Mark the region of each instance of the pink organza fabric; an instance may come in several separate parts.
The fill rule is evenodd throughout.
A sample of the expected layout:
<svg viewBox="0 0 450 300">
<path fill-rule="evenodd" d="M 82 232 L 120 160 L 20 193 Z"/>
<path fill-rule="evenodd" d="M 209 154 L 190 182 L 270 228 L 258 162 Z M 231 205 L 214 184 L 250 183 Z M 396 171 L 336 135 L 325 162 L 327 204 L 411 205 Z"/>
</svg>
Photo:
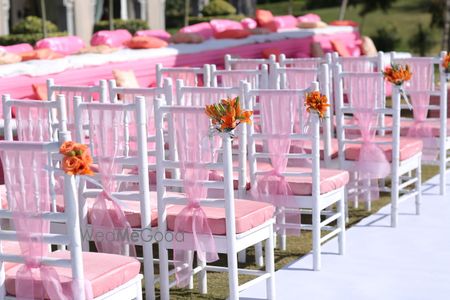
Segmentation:
<svg viewBox="0 0 450 300">
<path fill-rule="evenodd" d="M 16 299 L 43 299 L 48 296 L 51 300 L 62 299 L 74 299 L 82 292 L 84 286 L 87 299 L 92 299 L 92 288 L 89 282 L 81 284 L 75 280 L 69 285 L 62 287 L 60 278 L 53 267 L 42 265 L 42 260 L 48 253 L 49 249 L 48 244 L 43 242 L 43 235 L 50 232 L 50 222 L 34 215 L 50 211 L 50 199 L 49 172 L 46 168 L 48 161 L 48 152 L 8 150 L 0 152 L 5 173 L 5 182 L 8 192 L 9 207 L 13 214 L 13 220 L 21 251 L 20 255 L 24 257 L 25 262 L 16 273 Z M 37 283 L 36 278 L 39 272 L 42 284 Z"/>
<path fill-rule="evenodd" d="M 94 154 L 98 161 L 98 167 L 103 190 L 96 199 L 91 210 L 90 219 L 92 225 L 95 238 L 101 233 L 106 237 L 112 233 L 121 233 L 128 237 L 131 235 L 131 228 L 118 201 L 110 195 L 119 189 L 119 184 L 113 177 L 114 174 L 120 174 L 122 171 L 122 167 L 116 160 L 117 156 L 122 156 L 126 153 L 125 140 L 125 132 L 123 123 L 125 116 L 123 110 L 106 110 L 102 111 L 93 109 L 88 111 L 91 116 L 90 121 L 90 128 L 92 136 L 94 148 Z M 106 239 L 95 239 L 96 248 L 101 252 L 117 254 L 127 254 L 127 247 L 130 246 L 128 239 Z"/>
<path fill-rule="evenodd" d="M 371 62 L 363 60 L 347 59 L 343 58 L 341 62 L 342 68 L 344 72 L 366 73 L 370 73 L 375 71 L 374 66 Z"/>
<path fill-rule="evenodd" d="M 281 88 L 290 89 L 305 89 L 309 87 L 310 87 L 312 82 L 317 80 L 318 73 L 317 72 L 305 71 L 303 72 L 299 69 L 293 69 L 289 68 L 284 71 L 285 75 L 281 74 L 286 78 L 285 82 L 285 86 Z"/>
<path fill-rule="evenodd" d="M 408 130 L 407 136 L 419 138 L 423 140 L 423 143 L 426 148 L 437 148 L 438 144 L 438 140 L 433 135 L 433 130 L 431 124 L 426 121 L 428 113 L 428 108 L 430 104 L 430 96 L 433 86 L 433 79 L 434 65 L 429 61 L 425 61 L 411 60 L 406 63 L 410 65 L 413 75 L 410 82 L 406 84 L 405 89 L 410 97 L 413 110 L 414 123 Z M 428 149 L 423 151 L 422 158 L 425 160 L 432 160 L 437 158 L 438 150 L 435 151 Z"/>
<path fill-rule="evenodd" d="M 247 74 L 243 73 L 233 72 L 234 73 L 222 74 L 218 78 L 221 82 L 220 86 L 225 87 L 239 87 L 241 81 L 245 81 L 249 83 L 250 83 L 251 88 L 260 88 L 259 85 L 259 75 L 251 74 Z"/>
<path fill-rule="evenodd" d="M 362 179 L 373 179 L 384 178 L 390 174 L 390 165 L 383 150 L 378 145 L 374 143 L 374 139 L 376 132 L 375 128 L 378 122 L 378 115 L 374 109 L 382 107 L 382 103 L 380 103 L 382 87 L 383 82 L 377 78 L 360 76 L 352 76 L 345 78 L 345 82 L 349 97 L 349 102 L 354 111 L 354 118 L 359 128 L 363 143 L 360 150 L 359 160 L 356 165 L 356 169 Z"/>
<path fill-rule="evenodd" d="M 40 107 L 32 107 L 16 106 L 15 110 L 17 129 L 18 141 L 30 141 L 43 142 L 53 140 L 51 135 L 52 130 L 49 119 L 50 117 L 50 112 L 48 108 Z"/>
<path fill-rule="evenodd" d="M 172 82 L 176 83 L 176 81 L 180 79 L 184 81 L 183 82 L 184 86 L 198 86 L 199 82 L 198 81 L 197 74 L 194 73 L 190 71 L 186 70 L 186 71 L 173 72 L 169 72 L 163 73 L 162 80 L 165 78 L 171 78 Z M 161 81 L 160 86 L 162 86 L 162 82 Z M 174 88 L 175 90 L 175 85 Z"/>
<path fill-rule="evenodd" d="M 184 184 L 183 184 L 188 203 L 176 218 L 174 229 L 175 233 L 188 233 L 192 232 L 193 239 L 174 243 L 174 253 L 175 267 L 183 267 L 184 264 L 188 264 L 188 268 L 182 268 L 176 274 L 177 284 L 183 287 L 189 283 L 192 267 L 192 263 L 189 259 L 189 252 L 195 250 L 199 259 L 204 262 L 212 262 L 218 260 L 218 256 L 215 243 L 209 223 L 206 215 L 200 204 L 200 200 L 206 198 L 208 189 L 199 182 L 208 180 L 209 176 L 209 170 L 204 164 L 212 162 L 209 132 L 210 122 L 205 113 L 191 112 L 182 112 L 178 110 L 173 112 L 175 134 L 178 147 L 178 155 L 180 163 L 181 174 Z"/>
<path fill-rule="evenodd" d="M 259 96 L 262 123 L 261 129 L 261 133 L 271 135 L 266 141 L 272 169 L 264 175 L 258 176 L 256 186 L 252 191 L 253 197 L 257 200 L 271 203 L 277 206 L 281 206 L 286 205 L 293 194 L 289 185 L 282 173 L 286 171 L 288 160 L 286 154 L 289 154 L 291 143 L 290 134 L 292 133 L 295 119 L 294 115 L 298 110 L 299 100 L 289 96 L 281 95 L 275 92 L 267 93 Z"/>
</svg>

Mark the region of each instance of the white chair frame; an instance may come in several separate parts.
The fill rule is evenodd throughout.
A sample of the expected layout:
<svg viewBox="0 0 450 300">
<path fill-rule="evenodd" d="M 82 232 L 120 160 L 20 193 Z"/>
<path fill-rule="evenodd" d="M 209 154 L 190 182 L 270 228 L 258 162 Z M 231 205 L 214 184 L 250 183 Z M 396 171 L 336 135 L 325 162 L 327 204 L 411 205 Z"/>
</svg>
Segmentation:
<svg viewBox="0 0 450 300">
<path fill-rule="evenodd" d="M 203 75 L 203 80 L 204 86 L 209 86 L 210 80 L 210 71 L 208 65 L 204 65 L 203 67 L 165 67 L 161 64 L 156 64 L 156 83 L 157 87 L 163 87 L 164 82 L 163 81 L 164 77 L 163 74 L 168 74 L 171 79 L 170 74 L 189 73 L 196 75 L 194 76 Z M 199 85 L 196 76 L 195 82 L 195 86 Z M 172 81 L 176 81 L 173 78 Z"/>
<path fill-rule="evenodd" d="M 270 66 L 274 64 L 276 61 L 276 56 L 272 54 L 273 55 L 270 55 L 268 59 L 262 58 L 235 58 L 230 55 L 231 54 L 227 54 L 224 56 L 224 60 L 225 70 L 242 69 L 259 69 L 261 65 L 266 65 Z M 250 68 L 234 68 L 234 64 L 244 63 L 250 65 L 254 65 L 254 67 Z"/>
<path fill-rule="evenodd" d="M 73 97 L 76 96 L 83 96 L 79 94 L 84 94 L 89 95 L 89 99 L 83 99 L 83 101 L 90 102 L 92 101 L 92 93 L 99 93 L 99 102 L 107 102 L 107 93 L 108 89 L 106 80 L 100 80 L 99 85 L 91 86 L 75 86 L 55 85 L 54 80 L 50 77 L 47 81 L 47 88 L 48 100 L 55 100 L 55 96 L 58 92 L 61 93 L 74 93 Z M 74 101 L 71 99 L 66 95 L 67 101 Z"/>
<path fill-rule="evenodd" d="M 311 172 L 307 173 L 286 172 L 281 175 L 288 176 L 312 176 L 312 196 L 298 196 L 294 198 L 295 203 L 286 207 L 281 206 L 277 207 L 277 220 L 275 228 L 276 232 L 280 234 L 280 242 L 282 251 L 286 249 L 286 229 L 292 228 L 312 230 L 313 242 L 313 270 L 320 270 L 321 266 L 321 244 L 334 236 L 338 235 L 339 254 L 343 255 L 345 250 L 345 206 L 344 201 L 345 191 L 344 187 L 332 191 L 324 194 L 320 194 L 320 162 L 319 143 L 320 137 L 318 116 L 312 113 L 311 118 L 311 134 L 300 134 L 294 133 L 290 134 L 290 139 L 295 140 L 312 140 L 312 150 L 310 154 L 288 153 L 289 159 L 310 159 L 312 162 Z M 257 161 L 263 159 L 270 159 L 270 153 L 256 153 L 256 140 L 262 140 L 270 138 L 270 135 L 255 132 L 254 123 L 251 123 L 248 130 L 250 173 L 252 187 L 257 186 L 257 175 L 261 175 L 265 172 L 258 171 Z M 307 213 L 312 215 L 312 225 L 306 224 L 289 224 L 285 222 L 285 212 L 290 210 L 300 210 L 301 213 Z M 273 92 L 273 90 L 252 90 L 247 86 L 244 93 L 244 97 L 248 109 L 255 111 L 259 109 L 259 105 L 256 101 L 256 97 L 267 91 Z M 301 100 L 304 93 L 318 90 L 318 82 L 313 82 L 310 88 L 300 90 L 276 90 L 281 94 L 291 95 Z M 304 124 L 301 109 L 297 112 L 292 112 L 293 114 L 298 113 L 299 115 L 300 124 Z M 321 230 L 331 231 L 326 235 L 321 238 Z M 322 210 L 328 210 L 322 214 L 327 216 L 326 220 L 321 220 Z M 334 205 L 337 206 L 337 212 L 327 209 Z M 337 224 L 336 228 L 329 224 L 337 219 Z M 304 103 L 302 101 L 299 105 L 299 109 L 303 108 Z"/>
<path fill-rule="evenodd" d="M 245 77 L 245 81 L 249 82 L 252 86 L 252 88 L 269 88 L 269 80 L 268 69 L 267 65 L 262 64 L 260 69 L 250 70 L 217 70 L 215 65 L 210 65 L 211 80 L 210 87 L 232 87 L 223 83 L 224 78 L 232 78 L 235 76 Z M 222 81 L 221 85 L 218 81 Z"/>
<path fill-rule="evenodd" d="M 310 67 L 312 68 L 317 68 L 322 64 L 326 64 L 331 65 L 331 55 L 332 54 L 328 53 L 323 57 L 299 58 L 286 58 L 286 54 L 280 54 L 279 59 L 279 65 L 280 67 L 289 68 L 311 68 L 305 66 L 305 64 L 310 65 L 314 65 L 315 67 Z"/>
<path fill-rule="evenodd" d="M 65 213 L 53 212 L 46 212 L 40 215 L 36 216 L 54 222 L 64 222 L 66 226 L 66 233 L 54 234 L 43 234 L 45 243 L 69 246 L 70 250 L 70 260 L 64 259 L 57 259 L 50 257 L 44 256 L 42 260 L 42 264 L 49 266 L 68 268 L 72 268 L 72 276 L 74 280 L 78 280 L 84 283 L 83 260 L 82 254 L 80 224 L 78 214 L 79 210 L 77 198 L 75 178 L 64 173 L 64 189 L 65 209 Z M 141 284 L 142 276 L 140 274 L 128 282 L 103 295 L 95 298 L 96 300 L 105 299 L 138 299 L 142 299 L 142 288 Z M 59 142 L 36 142 L 0 141 L 0 150 L 35 151 L 47 151 L 56 158 L 59 151 Z M 5 283 L 4 262 L 7 261 L 17 263 L 24 263 L 24 257 L 19 254 L 11 254 L 1 253 L 1 246 L 0 249 L 0 258 L 1 262 L 0 277 L 0 297 L 3 299 L 17 299 L 11 296 L 6 296 Z M 18 241 L 15 231 L 2 229 L 0 232 L 0 240 Z M 7 209 L 0 209 L 0 218 L 10 220 L 13 216 L 12 212 Z M 85 300 L 84 286 L 80 285 L 80 294 L 72 295 L 74 299 Z M 8 171 L 8 161 L 3 163 L 6 165 L 6 171 Z"/>
<path fill-rule="evenodd" d="M 421 188 L 421 152 L 405 160 L 400 161 L 400 98 L 399 89 L 395 86 L 393 86 L 392 108 L 385 108 L 385 99 L 379 99 L 382 106 L 375 109 L 375 113 L 379 115 L 391 115 L 393 119 L 393 124 L 391 128 L 382 123 L 378 126 L 373 128 L 377 131 L 377 136 L 383 136 L 381 133 L 387 131 L 392 132 L 392 141 L 374 141 L 375 144 L 389 144 L 392 148 L 391 177 L 391 188 L 383 187 L 378 188 L 381 191 L 387 191 L 391 193 L 391 226 L 396 227 L 398 223 L 398 204 L 412 197 L 415 197 L 416 214 L 420 214 Z M 338 64 L 335 77 L 336 95 L 336 100 L 337 129 L 339 148 L 339 160 L 341 169 L 348 170 L 350 174 L 355 173 L 355 168 L 357 161 L 345 160 L 345 153 L 346 145 L 357 144 L 362 144 L 362 140 L 347 139 L 345 132 L 348 129 L 358 130 L 358 125 L 344 124 L 344 115 L 355 114 L 355 109 L 350 106 L 352 104 L 344 104 L 343 99 L 343 79 L 349 77 L 367 77 L 379 81 L 379 86 L 384 87 L 384 79 L 382 73 L 360 73 L 342 72 L 341 66 Z M 356 191 L 357 195 L 365 194 L 367 199 L 367 208 L 371 210 L 370 203 L 371 205 L 370 192 L 372 189 L 370 180 L 366 179 L 363 184 L 363 191 L 360 192 L 358 186 Z M 414 189 L 405 191 L 405 187 L 414 185 Z M 416 171 L 415 175 L 411 178 L 412 171 Z M 385 98 L 385 94 L 381 92 L 381 97 Z M 346 199 L 349 195 L 348 188 L 346 194 Z M 405 194 L 400 196 L 400 192 Z"/>
<path fill-rule="evenodd" d="M 201 205 L 207 206 L 224 207 L 226 214 L 226 235 L 213 235 L 218 253 L 226 253 L 228 257 L 228 267 L 210 266 L 203 263 L 193 270 L 193 274 L 199 273 L 200 290 L 203 294 L 207 292 L 207 271 L 222 272 L 228 272 L 230 299 L 239 299 L 239 292 L 262 280 L 267 280 L 267 298 L 275 299 L 275 292 L 273 244 L 273 218 L 266 222 L 244 233 L 236 234 L 235 221 L 234 195 L 233 188 L 231 139 L 223 135 L 223 157 L 222 162 L 207 164 L 210 169 L 222 169 L 224 173 L 224 181 L 205 181 L 205 187 L 224 190 L 224 199 L 208 199 L 201 201 Z M 166 196 L 166 189 L 172 187 L 182 187 L 183 181 L 179 179 L 171 179 L 165 178 L 165 169 L 179 166 L 179 162 L 166 160 L 164 152 L 163 121 L 164 115 L 169 114 L 174 110 L 180 110 L 185 111 L 190 110 L 203 113 L 205 107 L 163 106 L 160 101 L 155 101 L 155 108 L 157 123 L 157 163 L 161 167 L 157 169 L 159 230 L 163 235 L 168 232 L 166 218 L 166 204 L 186 204 L 186 198 Z M 266 252 L 266 266 L 265 271 L 255 270 L 238 269 L 237 253 L 249 247 L 265 240 Z M 173 248 L 172 244 L 164 239 L 159 245 L 160 249 L 161 299 L 169 299 L 169 287 L 168 256 L 167 249 Z M 242 285 L 238 284 L 238 273 L 256 276 L 256 278 Z M 192 239 L 192 235 L 185 233 L 184 238 Z"/>
</svg>

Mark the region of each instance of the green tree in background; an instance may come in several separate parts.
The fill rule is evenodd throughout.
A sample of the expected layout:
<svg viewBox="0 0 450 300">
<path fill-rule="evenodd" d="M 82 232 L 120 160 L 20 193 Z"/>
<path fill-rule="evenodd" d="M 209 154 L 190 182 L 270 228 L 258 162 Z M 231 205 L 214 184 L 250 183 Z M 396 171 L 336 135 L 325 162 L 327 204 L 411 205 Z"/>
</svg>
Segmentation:
<svg viewBox="0 0 450 300">
<path fill-rule="evenodd" d="M 419 56 L 426 56 L 429 51 L 433 48 L 435 42 L 430 33 L 430 29 L 424 29 L 422 23 L 419 23 L 417 27 L 417 31 L 413 34 L 409 40 L 409 46 L 417 53 L 421 55 Z"/>
</svg>

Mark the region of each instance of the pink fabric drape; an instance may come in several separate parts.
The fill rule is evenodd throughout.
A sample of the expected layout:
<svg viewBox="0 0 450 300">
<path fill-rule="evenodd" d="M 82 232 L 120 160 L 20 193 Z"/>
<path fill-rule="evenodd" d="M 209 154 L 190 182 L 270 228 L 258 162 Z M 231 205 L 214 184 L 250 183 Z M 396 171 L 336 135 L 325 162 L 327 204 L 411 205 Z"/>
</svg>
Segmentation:
<svg viewBox="0 0 450 300">
<path fill-rule="evenodd" d="M 189 282 L 192 267 L 192 263 L 189 259 L 189 251 L 196 251 L 199 260 L 206 262 L 212 262 L 218 260 L 218 255 L 210 226 L 206 215 L 200 204 L 200 200 L 206 198 L 208 189 L 199 182 L 208 180 L 209 176 L 209 169 L 203 164 L 212 162 L 209 132 L 210 121 L 204 113 L 174 111 L 173 116 L 181 173 L 184 183 L 184 191 L 186 195 L 188 203 L 175 219 L 175 226 L 174 231 L 177 233 L 192 233 L 193 239 L 174 243 L 174 253 L 175 267 L 181 267 L 187 263 L 187 268 L 183 268 L 176 273 L 177 282 L 179 286 L 186 286 Z"/>
<path fill-rule="evenodd" d="M 413 114 L 414 122 L 411 127 L 408 128 L 407 136 L 419 138 L 423 140 L 425 148 L 437 148 L 438 144 L 438 140 L 433 135 L 432 127 L 429 122 L 426 122 L 428 112 L 428 108 L 430 104 L 430 94 L 433 87 L 433 79 L 434 65 L 429 61 L 422 61 L 413 60 L 406 62 L 410 65 L 413 75 L 410 82 L 405 85 L 405 89 L 410 96 L 413 109 Z M 435 159 L 439 151 L 439 150 L 431 151 L 429 149 L 423 151 L 422 158 L 425 160 L 431 160 Z"/>
<path fill-rule="evenodd" d="M 177 83 L 175 82 L 180 79 L 183 80 L 184 86 L 198 86 L 198 81 L 197 74 L 194 73 L 189 71 L 180 71 L 178 72 L 170 72 L 164 73 L 162 77 L 165 78 L 171 78 L 173 83 Z M 160 86 L 162 86 L 162 82 L 161 81 Z M 174 87 L 175 89 L 175 84 Z"/>
<path fill-rule="evenodd" d="M 288 183 L 282 173 L 286 171 L 288 160 L 287 154 L 289 153 L 291 144 L 290 134 L 292 133 L 295 119 L 294 114 L 297 113 L 299 100 L 287 95 L 282 95 L 275 91 L 272 93 L 267 93 L 259 96 L 262 124 L 261 129 L 261 133 L 271 135 L 267 140 L 267 151 L 269 154 L 272 169 L 265 174 L 257 178 L 257 184 L 256 189 L 252 189 L 253 196 L 258 200 L 272 203 L 277 206 L 281 206 L 286 205 L 289 201 L 290 197 L 293 193 Z"/>
<path fill-rule="evenodd" d="M 222 80 L 221 81 L 221 85 L 219 86 L 226 87 L 239 87 L 241 81 L 245 81 L 249 83 L 250 83 L 251 88 L 260 88 L 259 85 L 259 80 L 258 75 L 251 74 L 239 73 L 233 72 L 235 73 L 225 74 L 221 74 L 218 79 Z"/>
<path fill-rule="evenodd" d="M 344 72 L 368 73 L 375 72 L 375 70 L 374 66 L 371 62 L 363 60 L 343 59 L 341 62 L 342 68 Z"/>
<path fill-rule="evenodd" d="M 49 120 L 50 116 L 50 112 L 48 108 L 34 107 L 30 107 L 16 106 L 15 109 L 17 129 L 18 140 L 23 141 L 40 141 L 38 142 L 50 141 L 52 137 L 51 136 L 52 128 L 50 128 L 50 124 Z"/>
<path fill-rule="evenodd" d="M 125 138 L 124 120 L 125 116 L 123 110 L 90 110 L 88 114 L 91 114 L 90 125 L 94 147 L 94 154 L 98 161 L 98 167 L 103 190 L 97 197 L 91 210 L 90 220 L 92 225 L 96 246 L 100 252 L 119 254 L 127 254 L 126 248 L 131 245 L 128 239 L 121 240 L 121 238 L 108 239 L 107 237 L 119 233 L 129 238 L 131 232 L 131 228 L 119 203 L 110 195 L 119 189 L 118 183 L 112 176 L 122 173 L 122 166 L 116 161 L 116 157 L 125 155 Z M 98 238 L 102 233 L 105 238 Z M 131 251 L 134 252 L 133 246 Z"/>
<path fill-rule="evenodd" d="M 384 152 L 374 141 L 376 131 L 374 128 L 378 123 L 378 115 L 374 109 L 382 107 L 382 103 L 380 103 L 382 97 L 381 93 L 382 89 L 380 85 L 384 83 L 377 78 L 360 76 L 352 76 L 345 79 L 348 90 L 350 106 L 355 110 L 354 114 L 355 120 L 359 128 L 363 144 L 361 146 L 359 155 L 359 159 L 356 165 L 356 168 L 361 178 L 370 179 L 374 179 L 383 178 L 389 175 L 390 171 L 390 164 Z"/>
<path fill-rule="evenodd" d="M 2 161 L 5 172 L 5 182 L 9 195 L 9 206 L 13 214 L 13 220 L 21 251 L 20 255 L 24 257 L 25 262 L 16 273 L 16 299 L 43 299 L 48 296 L 51 300 L 62 299 L 75 299 L 80 292 L 80 282 L 73 280 L 72 285 L 62 285 L 59 276 L 53 267 L 41 264 L 43 257 L 48 254 L 49 246 L 43 242 L 43 235 L 50 232 L 50 222 L 34 215 L 50 211 L 50 202 L 49 171 L 45 168 L 48 164 L 48 152 L 10 150 L 1 152 Z M 86 298 L 93 299 L 91 286 L 88 282 L 83 284 L 86 289 Z M 42 284 L 37 281 L 38 273 Z"/>
</svg>

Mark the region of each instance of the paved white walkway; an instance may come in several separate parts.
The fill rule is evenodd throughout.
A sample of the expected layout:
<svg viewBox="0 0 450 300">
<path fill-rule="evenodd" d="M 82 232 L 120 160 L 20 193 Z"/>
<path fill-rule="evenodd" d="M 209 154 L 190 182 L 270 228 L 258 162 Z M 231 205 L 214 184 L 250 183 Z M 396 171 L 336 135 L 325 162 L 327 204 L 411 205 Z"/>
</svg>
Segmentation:
<svg viewBox="0 0 450 300">
<path fill-rule="evenodd" d="M 414 214 L 414 199 L 400 204 L 399 226 L 395 228 L 388 227 L 390 206 L 385 207 L 375 214 L 365 219 L 347 231 L 347 250 L 344 256 L 337 255 L 337 241 L 332 240 L 323 246 L 323 257 L 322 270 L 317 272 L 311 271 L 312 256 L 308 255 L 276 272 L 277 299 L 338 300 L 370 300 L 407 300 L 450 299 L 450 185 L 447 186 L 447 197 L 438 196 L 437 177 L 425 184 L 422 205 L 422 212 L 419 217 Z M 242 299 L 265 299 L 265 281 L 241 293 Z"/>
</svg>

